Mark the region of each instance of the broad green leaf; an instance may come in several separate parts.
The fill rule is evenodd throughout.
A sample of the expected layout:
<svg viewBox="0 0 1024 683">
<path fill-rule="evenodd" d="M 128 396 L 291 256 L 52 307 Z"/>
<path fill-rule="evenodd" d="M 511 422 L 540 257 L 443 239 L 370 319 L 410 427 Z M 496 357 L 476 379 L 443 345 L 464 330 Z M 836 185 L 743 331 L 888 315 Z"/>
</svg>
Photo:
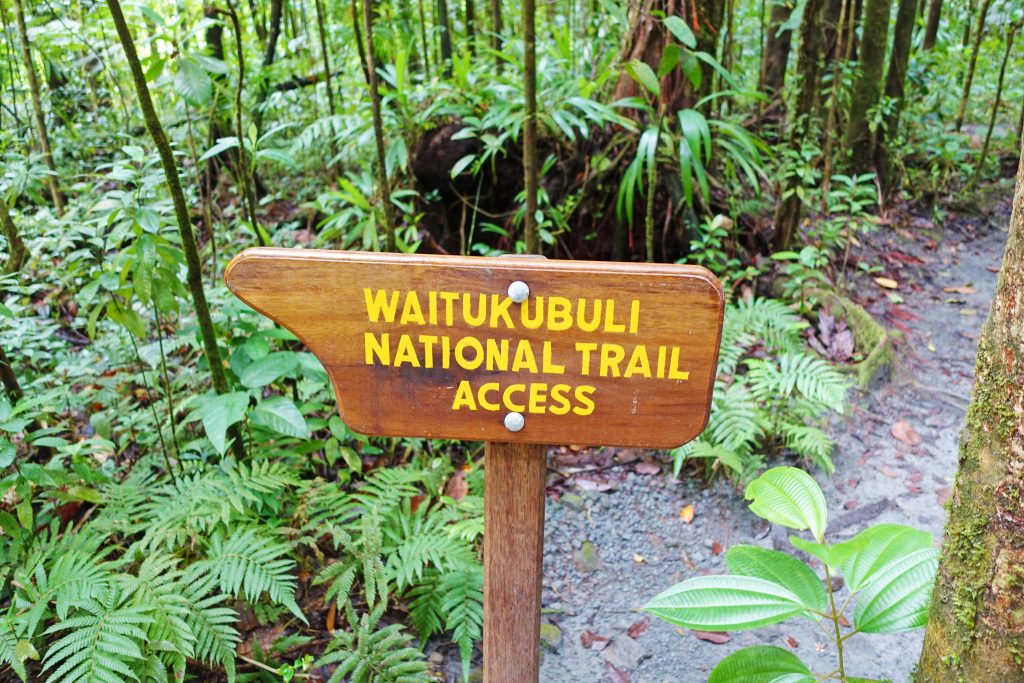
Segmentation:
<svg viewBox="0 0 1024 683">
<path fill-rule="evenodd" d="M 923 627 L 927 622 L 932 589 L 938 567 L 939 553 L 938 549 L 929 548 L 919 550 L 888 566 L 886 570 L 878 574 L 858 598 L 853 624 L 861 631 L 868 633 L 889 633 L 905 631 Z"/>
<path fill-rule="evenodd" d="M 866 587 L 890 566 L 913 552 L 932 547 L 932 534 L 903 525 L 889 524 L 880 524 L 871 527 L 857 535 L 853 540 L 860 539 L 861 547 L 842 562 L 841 570 L 847 586 L 853 591 L 859 591 Z"/>
<path fill-rule="evenodd" d="M 0 436 L 0 471 L 11 465 L 14 461 L 16 454 L 16 445 L 4 437 Z"/>
<path fill-rule="evenodd" d="M 800 530 L 809 530 L 818 542 L 823 541 L 827 520 L 827 510 L 824 496 L 819 486 L 810 475 L 800 469 L 792 467 L 776 467 L 767 471 L 748 485 L 744 495 L 745 499 L 751 500 L 750 508 L 753 513 L 773 523 L 789 528 Z"/>
<path fill-rule="evenodd" d="M 249 394 L 243 391 L 225 394 L 204 396 L 197 399 L 197 411 L 202 422 L 207 437 L 220 455 L 224 454 L 227 448 L 226 435 L 228 428 L 244 419 L 245 411 L 249 401 Z"/>
<path fill-rule="evenodd" d="M 207 71 L 196 61 L 188 57 L 184 57 L 177 60 L 177 71 L 174 82 L 174 89 L 179 94 L 190 104 L 194 106 L 203 106 L 209 101 L 212 91 L 212 81 Z"/>
<path fill-rule="evenodd" d="M 790 536 L 789 540 L 794 547 L 820 559 L 831 568 L 838 568 L 846 559 L 860 548 L 863 543 L 861 539 L 855 538 L 845 542 L 833 545 L 814 542 L 794 536 Z"/>
<path fill-rule="evenodd" d="M 827 597 L 823 583 L 809 566 L 795 557 L 779 551 L 748 545 L 739 545 L 730 548 L 726 555 L 726 560 L 729 571 L 733 574 L 764 579 L 785 587 L 798 597 L 805 607 L 821 612 L 827 609 Z"/>
<path fill-rule="evenodd" d="M 669 16 L 664 20 L 665 25 L 677 40 L 685 46 L 691 49 L 695 49 L 697 45 L 696 37 L 691 28 L 687 25 L 683 19 L 677 16 Z"/>
<path fill-rule="evenodd" d="M 632 79 L 655 96 L 660 96 L 660 85 L 657 76 L 651 67 L 645 63 L 639 60 L 632 60 L 626 64 L 626 69 Z"/>
<path fill-rule="evenodd" d="M 296 368 L 298 361 L 295 352 L 287 351 L 279 351 L 267 355 L 255 361 L 242 370 L 239 380 L 245 386 L 249 388 L 256 388 L 264 386 L 291 372 Z"/>
<path fill-rule="evenodd" d="M 238 138 L 233 136 L 228 137 L 219 138 L 216 144 L 209 149 L 200 157 L 198 161 L 204 161 L 210 158 L 218 155 L 229 149 L 232 149 L 238 146 Z"/>
<path fill-rule="evenodd" d="M 251 422 L 267 427 L 285 435 L 301 438 L 308 438 L 310 434 L 309 429 L 302 414 L 291 400 L 283 396 L 273 396 L 262 401 L 250 414 Z"/>
<path fill-rule="evenodd" d="M 1 302 L 0 303 L 0 317 L 4 317 L 13 318 L 15 317 L 13 311 Z"/>
<path fill-rule="evenodd" d="M 727 656 L 716 665 L 708 679 L 708 683 L 813 683 L 816 679 L 806 665 L 794 654 L 782 648 L 762 645 L 744 648 Z"/>
<path fill-rule="evenodd" d="M 643 610 L 673 624 L 689 628 L 712 631 L 728 631 L 748 629 L 777 623 L 805 612 L 800 599 L 785 587 L 764 579 L 742 576 L 723 575 L 692 578 L 676 585 L 652 599 Z"/>
</svg>

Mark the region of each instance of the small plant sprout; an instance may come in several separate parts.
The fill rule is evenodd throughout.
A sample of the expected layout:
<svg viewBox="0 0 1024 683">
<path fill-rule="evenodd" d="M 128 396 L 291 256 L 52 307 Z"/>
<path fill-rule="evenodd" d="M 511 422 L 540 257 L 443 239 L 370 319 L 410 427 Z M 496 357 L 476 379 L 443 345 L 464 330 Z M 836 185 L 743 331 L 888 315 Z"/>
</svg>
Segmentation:
<svg viewBox="0 0 1024 683">
<path fill-rule="evenodd" d="M 893 633 L 922 628 L 926 623 L 939 558 L 929 533 L 897 524 L 877 524 L 842 543 L 826 544 L 827 508 L 822 490 L 809 474 L 794 467 L 775 467 L 748 484 L 745 493 L 753 513 L 773 524 L 810 533 L 810 539 L 790 535 L 792 545 L 811 556 L 811 564 L 822 569 L 823 577 L 803 561 L 780 551 L 748 545 L 733 546 L 725 556 L 730 574 L 687 579 L 655 597 L 642 609 L 674 625 L 707 631 L 737 631 L 775 624 L 794 617 L 816 620 L 835 645 L 837 665 L 832 671 L 814 673 L 793 653 L 775 646 L 750 646 L 726 656 L 711 672 L 708 683 L 811 683 L 836 679 L 845 683 L 864 683 L 870 680 L 848 676 L 849 663 L 844 658 L 844 641 L 859 633 Z M 839 594 L 832 580 L 842 574 L 846 595 Z"/>
</svg>

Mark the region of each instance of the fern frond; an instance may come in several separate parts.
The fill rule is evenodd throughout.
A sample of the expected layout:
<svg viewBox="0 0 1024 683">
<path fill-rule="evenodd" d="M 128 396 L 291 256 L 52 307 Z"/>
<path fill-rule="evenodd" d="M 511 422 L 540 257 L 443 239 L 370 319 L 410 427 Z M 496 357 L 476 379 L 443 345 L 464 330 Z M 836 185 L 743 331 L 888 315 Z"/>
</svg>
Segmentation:
<svg viewBox="0 0 1024 683">
<path fill-rule="evenodd" d="M 398 590 L 402 591 L 422 578 L 424 569 L 431 566 L 443 572 L 468 569 L 476 565 L 475 551 L 464 541 L 453 536 L 447 530 L 409 535 L 388 557 L 386 568 L 389 578 L 393 579 Z"/>
<path fill-rule="evenodd" d="M 42 671 L 51 671 L 47 683 L 125 683 L 129 680 L 139 680 L 135 670 L 145 658 L 143 648 L 148 639 L 145 629 L 152 621 L 147 607 L 130 604 L 130 595 L 112 588 L 103 600 L 90 599 L 82 601 L 72 617 L 62 620 L 47 630 L 46 634 L 67 633 L 49 647 L 44 658 Z"/>
<path fill-rule="evenodd" d="M 84 600 L 96 600 L 103 601 L 110 588 L 113 564 L 102 559 L 113 549 L 99 550 L 91 543 L 77 546 L 70 542 L 60 542 L 51 547 L 42 555 L 36 558 L 33 570 L 19 569 L 15 574 L 21 587 L 15 595 L 15 604 L 22 613 L 20 618 L 25 624 L 25 633 L 34 634 L 39 624 L 49 612 L 52 601 L 57 616 L 61 619 L 65 618 L 73 606 Z"/>
<path fill-rule="evenodd" d="M 13 615 L 9 613 L 0 618 L 0 666 L 6 665 L 11 667 L 22 681 L 27 681 L 27 672 L 22 659 L 18 652 L 19 634 Z"/>
<path fill-rule="evenodd" d="M 832 474 L 834 466 L 831 456 L 834 445 L 831 439 L 824 431 L 813 426 L 790 423 L 785 423 L 779 426 L 785 445 L 798 454 L 811 460 L 828 474 Z"/>
<path fill-rule="evenodd" d="M 797 391 L 805 398 L 841 413 L 849 385 L 849 380 L 833 368 L 824 359 L 805 353 L 791 353 L 778 356 L 777 363 L 762 359 L 747 360 L 750 370 L 747 375 L 753 395 L 760 400 L 771 401 L 781 397 L 790 397 Z"/>
<path fill-rule="evenodd" d="M 198 576 L 212 575 L 216 577 L 223 592 L 236 597 L 243 597 L 252 604 L 256 603 L 264 593 L 275 603 L 285 607 L 305 623 L 305 618 L 295 600 L 296 582 L 291 573 L 295 566 L 295 561 L 288 556 L 292 549 L 286 544 L 254 528 L 242 528 L 235 531 L 226 541 L 219 532 L 211 536 L 207 558 L 191 565 L 190 571 Z"/>
<path fill-rule="evenodd" d="M 439 592 L 442 597 L 441 609 L 446 616 L 445 629 L 451 633 L 452 640 L 459 648 L 463 681 L 469 681 L 473 645 L 482 637 L 483 609 L 483 570 L 479 566 L 472 569 L 445 574 L 440 581 Z"/>
<path fill-rule="evenodd" d="M 428 638 L 444 628 L 443 597 L 439 588 L 439 573 L 435 570 L 429 570 L 424 573 L 422 580 L 408 590 L 403 597 L 407 603 L 409 611 L 409 622 L 419 637 L 421 645 L 425 644 Z"/>
<path fill-rule="evenodd" d="M 407 645 L 413 638 L 403 631 L 399 623 L 377 629 L 384 608 L 383 604 L 359 618 L 349 604 L 345 609 L 350 631 L 337 630 L 326 654 L 316 662 L 316 666 L 338 665 L 328 683 L 428 683 L 428 666 L 419 650 Z"/>
<path fill-rule="evenodd" d="M 183 677 L 187 658 L 193 657 L 195 637 L 187 622 L 190 609 L 190 604 L 184 593 L 186 586 L 183 580 L 183 573 L 178 567 L 178 559 L 172 556 L 150 555 L 142 564 L 135 575 L 122 575 L 118 578 L 126 594 L 134 605 L 148 608 L 151 621 L 147 630 L 147 637 L 150 642 L 157 643 L 165 658 L 176 673 Z"/>
<path fill-rule="evenodd" d="M 211 583 L 199 581 L 190 585 L 185 591 L 189 604 L 189 610 L 185 620 L 194 638 L 194 657 L 207 664 L 217 663 L 224 668 L 229 683 L 234 683 L 236 674 L 235 661 L 235 653 L 240 637 L 235 627 L 238 617 L 236 612 L 225 605 L 228 596 L 221 594 L 206 595 Z"/>
<path fill-rule="evenodd" d="M 749 452 L 764 432 L 759 407 L 746 384 L 740 381 L 725 387 L 722 382 L 717 382 L 712 401 L 712 409 L 707 428 L 704 433 L 705 440 L 728 451 L 742 455 Z"/>
</svg>

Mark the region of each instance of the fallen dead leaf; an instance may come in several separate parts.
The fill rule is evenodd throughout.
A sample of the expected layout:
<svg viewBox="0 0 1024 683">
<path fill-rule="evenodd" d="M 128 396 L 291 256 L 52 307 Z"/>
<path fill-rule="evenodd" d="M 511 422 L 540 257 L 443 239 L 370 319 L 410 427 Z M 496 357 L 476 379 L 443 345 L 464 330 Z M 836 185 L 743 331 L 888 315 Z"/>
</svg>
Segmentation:
<svg viewBox="0 0 1024 683">
<path fill-rule="evenodd" d="M 636 553 L 633 554 L 633 559 L 634 563 L 641 564 L 645 563 L 646 561 L 645 557 L 643 555 Z"/>
<path fill-rule="evenodd" d="M 879 469 L 883 475 L 889 478 L 899 478 L 899 473 L 895 471 L 890 468 L 884 466 Z"/>
<path fill-rule="evenodd" d="M 723 546 L 719 541 L 716 540 L 712 542 L 711 551 L 715 556 L 720 555 L 723 551 Z"/>
<path fill-rule="evenodd" d="M 962 294 L 966 295 L 978 293 L 976 289 L 968 285 L 962 286 L 955 286 L 947 287 L 943 288 L 943 292 L 948 293 Z"/>
<path fill-rule="evenodd" d="M 606 662 L 608 668 L 610 679 L 612 683 L 631 683 L 631 679 L 628 673 L 621 670 L 616 667 L 610 662 Z"/>
<path fill-rule="evenodd" d="M 937 501 L 941 505 L 945 505 L 946 501 L 947 501 L 950 494 L 950 487 L 941 487 L 936 490 Z"/>
<path fill-rule="evenodd" d="M 635 466 L 636 473 L 646 475 L 655 475 L 661 472 L 661 466 L 651 461 L 643 461 Z"/>
<path fill-rule="evenodd" d="M 720 645 L 731 641 L 731 637 L 728 633 L 693 630 L 692 632 L 698 639 Z"/>
<path fill-rule="evenodd" d="M 857 499 L 850 499 L 845 501 L 843 507 L 847 510 L 851 510 L 857 507 L 858 503 Z"/>
<path fill-rule="evenodd" d="M 468 494 L 469 488 L 466 479 L 466 471 L 460 469 L 451 476 L 445 488 L 445 495 L 456 501 L 461 501 Z"/>
<path fill-rule="evenodd" d="M 799 643 L 794 637 L 790 636 L 786 636 L 785 641 L 789 647 L 793 649 L 797 649 L 799 647 Z"/>
<path fill-rule="evenodd" d="M 693 521 L 695 514 L 695 510 L 693 504 L 688 504 L 682 508 L 680 512 L 680 518 L 684 523 L 689 524 Z"/>
<path fill-rule="evenodd" d="M 899 283 L 895 280 L 890 278 L 884 277 L 875 277 L 874 281 L 880 286 L 887 289 L 896 289 L 899 287 Z"/>
<path fill-rule="evenodd" d="M 610 638 L 593 633 L 590 629 L 586 629 L 580 636 L 581 645 L 588 650 L 599 651 L 603 650 L 610 642 Z"/>
<path fill-rule="evenodd" d="M 335 629 L 336 612 L 337 606 L 337 601 L 332 601 L 326 617 L 326 630 L 332 634 Z"/>
<path fill-rule="evenodd" d="M 923 439 L 906 420 L 901 420 L 894 423 L 891 427 L 891 433 L 894 438 L 910 446 L 916 446 L 921 444 Z"/>
<path fill-rule="evenodd" d="M 840 615 L 838 619 L 839 624 L 845 628 L 849 628 L 853 625 L 847 620 L 845 616 L 841 615 Z"/>
<path fill-rule="evenodd" d="M 993 273 L 999 273 L 1001 270 L 1001 268 L 997 266 L 988 266 L 990 267 L 986 267 L 986 270 Z"/>
<path fill-rule="evenodd" d="M 651 623 L 651 620 L 649 616 L 645 616 L 632 624 L 627 631 L 627 635 L 631 638 L 635 639 L 644 634 L 648 629 Z"/>
<path fill-rule="evenodd" d="M 603 476 L 593 477 L 594 478 L 582 477 L 575 477 L 575 484 L 578 489 L 586 491 L 602 492 L 610 490 L 613 488 L 608 478 Z"/>
<path fill-rule="evenodd" d="M 975 309 L 961 309 L 958 313 L 962 316 L 976 316 L 979 312 Z"/>
</svg>

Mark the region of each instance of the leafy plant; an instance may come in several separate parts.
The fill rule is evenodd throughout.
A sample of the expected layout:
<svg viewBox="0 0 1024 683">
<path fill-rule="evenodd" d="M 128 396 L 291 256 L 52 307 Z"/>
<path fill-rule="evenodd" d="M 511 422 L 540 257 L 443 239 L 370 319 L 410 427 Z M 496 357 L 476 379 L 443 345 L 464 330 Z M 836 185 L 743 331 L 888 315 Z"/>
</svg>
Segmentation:
<svg viewBox="0 0 1024 683">
<path fill-rule="evenodd" d="M 811 540 L 790 535 L 792 546 L 814 557 L 823 569 L 823 578 L 803 561 L 779 551 L 747 545 L 733 546 L 725 557 L 730 574 L 692 578 L 682 582 L 651 599 L 642 609 L 674 625 L 709 631 L 735 631 L 769 625 L 796 617 L 819 622 L 836 647 L 838 665 L 832 672 L 814 673 L 795 655 L 779 647 L 759 646 L 744 648 L 723 659 L 708 676 L 711 683 L 735 683 L 753 680 L 811 683 L 824 680 L 865 681 L 848 675 L 848 663 L 844 657 L 844 641 L 858 633 L 894 633 L 923 627 L 927 620 L 931 592 L 938 566 L 938 551 L 932 547 L 931 534 L 896 524 L 876 524 L 842 543 L 826 544 L 827 512 L 825 497 L 812 477 L 798 468 L 776 466 L 749 483 L 744 494 L 753 513 L 775 525 L 810 533 Z M 844 577 L 845 598 L 834 588 L 833 577 Z M 856 605 L 850 618 L 845 614 L 853 601 Z"/>
</svg>

